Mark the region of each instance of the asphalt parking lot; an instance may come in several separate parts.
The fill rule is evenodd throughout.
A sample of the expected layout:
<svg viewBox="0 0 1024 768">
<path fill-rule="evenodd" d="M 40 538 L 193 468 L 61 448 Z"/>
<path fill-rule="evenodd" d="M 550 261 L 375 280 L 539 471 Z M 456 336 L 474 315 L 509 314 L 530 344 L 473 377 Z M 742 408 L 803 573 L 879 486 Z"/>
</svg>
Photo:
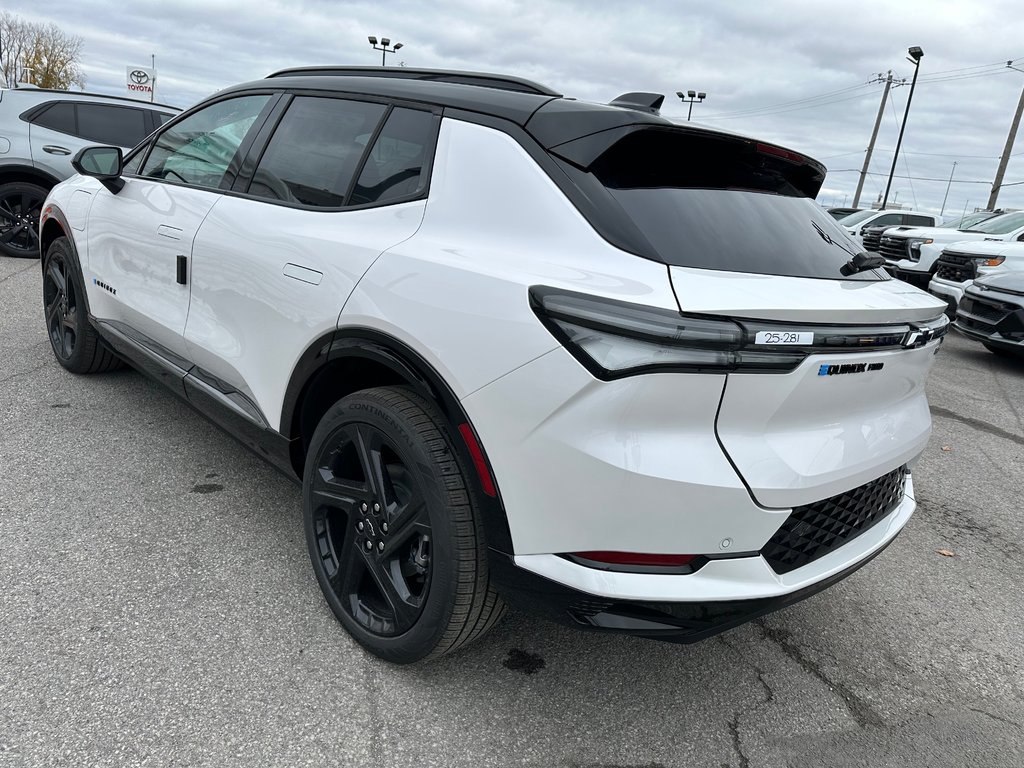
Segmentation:
<svg viewBox="0 0 1024 768">
<path fill-rule="evenodd" d="M 54 361 L 42 326 L 38 262 L 0 258 L 0 766 L 335 765 L 408 766 L 798 766 L 1021 766 L 1024 762 L 1024 470 L 1024 362 L 1000 359 L 973 342 L 951 334 L 940 353 L 928 387 L 936 430 L 915 474 L 920 509 L 886 553 L 844 582 L 800 605 L 694 646 L 580 633 L 512 613 L 484 640 L 449 659 L 413 668 L 396 668 L 365 655 L 336 624 L 315 584 L 302 536 L 299 489 L 165 391 L 131 370 L 84 378 L 68 374 Z"/>
</svg>

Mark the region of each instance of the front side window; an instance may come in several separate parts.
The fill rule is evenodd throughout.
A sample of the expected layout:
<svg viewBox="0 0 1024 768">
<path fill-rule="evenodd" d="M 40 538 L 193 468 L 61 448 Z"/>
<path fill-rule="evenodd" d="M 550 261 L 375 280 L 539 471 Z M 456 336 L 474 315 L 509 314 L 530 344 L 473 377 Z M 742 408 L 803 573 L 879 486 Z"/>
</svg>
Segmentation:
<svg viewBox="0 0 1024 768">
<path fill-rule="evenodd" d="M 345 196 L 364 152 L 386 109 L 385 105 L 321 97 L 296 97 L 289 107 L 260 160 L 248 190 L 249 194 L 264 198 L 293 204 L 324 208 L 335 208 L 345 205 Z"/>
<path fill-rule="evenodd" d="M 78 104 L 77 108 L 78 122 L 78 137 L 103 144 L 125 147 L 133 147 L 149 134 L 145 110 L 135 108 L 95 104 Z"/>
<path fill-rule="evenodd" d="M 218 102 L 198 111 L 167 129 L 157 137 L 141 171 L 142 176 L 209 188 L 219 188 L 235 155 L 246 136 L 269 99 L 270 95 L 250 95 Z"/>
</svg>

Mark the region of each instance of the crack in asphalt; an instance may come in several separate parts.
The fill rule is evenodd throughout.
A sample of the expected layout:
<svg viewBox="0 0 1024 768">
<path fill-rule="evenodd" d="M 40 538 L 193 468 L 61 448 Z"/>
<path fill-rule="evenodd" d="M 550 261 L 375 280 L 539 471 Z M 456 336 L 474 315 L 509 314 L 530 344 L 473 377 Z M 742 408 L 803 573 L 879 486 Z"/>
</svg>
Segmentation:
<svg viewBox="0 0 1024 768">
<path fill-rule="evenodd" d="M 739 723 L 740 717 L 757 711 L 769 705 L 776 698 L 773 690 L 764 677 L 764 670 L 746 658 L 742 652 L 723 637 L 719 635 L 718 639 L 721 644 L 725 646 L 745 664 L 749 666 L 755 673 L 759 682 L 765 691 L 765 699 L 754 705 L 734 710 L 732 719 L 726 723 L 731 737 L 732 747 L 739 760 L 739 768 L 749 768 L 750 762 L 743 748 L 741 735 L 739 729 Z"/>
<path fill-rule="evenodd" d="M 800 647 L 791 641 L 787 632 L 770 627 L 763 618 L 755 620 L 754 624 L 761 628 L 765 638 L 776 644 L 785 654 L 805 671 L 825 685 L 842 699 L 850 715 L 862 729 L 869 726 L 882 727 L 884 722 L 868 703 L 842 682 L 833 679 L 826 674 L 819 664 L 806 657 Z"/>
<path fill-rule="evenodd" d="M 991 547 L 1008 560 L 1016 564 L 1019 560 L 1019 544 L 1007 539 L 1003 535 L 981 523 L 970 513 L 971 509 L 963 505 L 954 509 L 950 504 L 925 496 L 919 495 L 917 501 L 923 517 L 928 517 L 958 533 L 966 534 L 979 540 Z"/>
<path fill-rule="evenodd" d="M 1014 721 L 978 708 L 971 707 L 969 710 L 988 717 L 995 721 L 1010 725 L 1020 730 L 1024 730 L 1024 726 L 1020 722 Z"/>
<path fill-rule="evenodd" d="M 741 711 L 735 711 L 732 720 L 728 721 L 728 726 L 732 739 L 732 746 L 739 759 L 739 768 L 749 768 L 750 763 L 749 759 L 742 750 L 741 740 L 739 732 L 738 722 Z"/>
<path fill-rule="evenodd" d="M 0 380 L 0 384 L 6 383 L 18 378 L 24 376 L 34 373 L 46 368 L 51 364 L 47 361 L 34 368 L 19 372 L 11 375 Z"/>
<path fill-rule="evenodd" d="M 28 271 L 30 268 L 38 266 L 38 262 L 32 262 L 27 265 L 22 269 L 17 270 L 2 278 L 0 278 L 0 285 L 16 276 Z"/>
<path fill-rule="evenodd" d="M 992 435 L 1006 439 L 1024 447 L 1024 437 L 1008 431 L 990 423 L 970 417 L 964 416 L 951 410 L 938 406 L 932 406 L 930 409 L 932 414 L 956 421 Z"/>
</svg>

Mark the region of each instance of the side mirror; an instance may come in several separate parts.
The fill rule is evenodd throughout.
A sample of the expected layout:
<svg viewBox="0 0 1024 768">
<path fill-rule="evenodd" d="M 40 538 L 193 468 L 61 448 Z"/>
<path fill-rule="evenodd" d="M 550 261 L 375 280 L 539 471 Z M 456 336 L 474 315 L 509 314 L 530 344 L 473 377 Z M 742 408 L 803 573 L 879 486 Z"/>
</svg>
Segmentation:
<svg viewBox="0 0 1024 768">
<path fill-rule="evenodd" d="M 124 187 L 124 181 L 121 177 L 123 170 L 123 160 L 122 151 L 119 147 L 101 146 L 92 146 L 84 148 L 77 153 L 72 161 L 72 165 L 78 173 L 95 178 L 101 182 L 111 193 L 116 194 Z"/>
</svg>

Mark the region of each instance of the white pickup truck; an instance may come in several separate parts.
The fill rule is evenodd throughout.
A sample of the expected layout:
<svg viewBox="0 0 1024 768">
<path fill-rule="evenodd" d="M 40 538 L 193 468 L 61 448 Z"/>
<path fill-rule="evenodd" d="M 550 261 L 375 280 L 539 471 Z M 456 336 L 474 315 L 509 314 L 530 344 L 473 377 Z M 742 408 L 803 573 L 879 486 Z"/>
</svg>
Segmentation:
<svg viewBox="0 0 1024 768">
<path fill-rule="evenodd" d="M 964 230 L 937 228 L 925 228 L 890 230 L 883 234 L 878 252 L 886 259 L 886 269 L 897 278 L 922 288 L 927 288 L 932 277 L 935 273 L 939 257 L 943 250 L 952 244 L 970 241 L 997 241 L 1005 243 L 1024 239 L 1024 210 L 993 217 Z"/>
<path fill-rule="evenodd" d="M 947 301 L 950 307 L 950 314 L 955 313 L 956 307 L 966 290 L 978 277 L 1011 272 L 1024 272 L 1024 242 L 982 241 L 954 243 L 944 248 L 938 260 L 935 274 L 928 286 L 929 292 Z"/>
</svg>

